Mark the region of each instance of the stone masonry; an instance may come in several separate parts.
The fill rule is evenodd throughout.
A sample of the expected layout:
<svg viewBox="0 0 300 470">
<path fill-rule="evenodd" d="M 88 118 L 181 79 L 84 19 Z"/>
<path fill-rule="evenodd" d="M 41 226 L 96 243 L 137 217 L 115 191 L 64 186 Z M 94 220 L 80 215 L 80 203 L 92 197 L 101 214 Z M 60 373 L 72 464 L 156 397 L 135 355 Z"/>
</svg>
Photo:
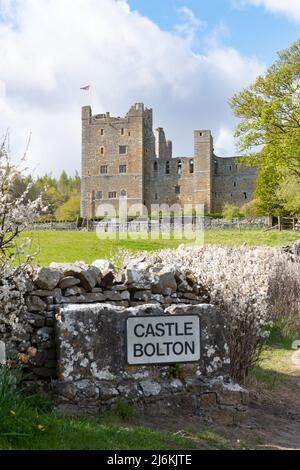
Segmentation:
<svg viewBox="0 0 300 470">
<path fill-rule="evenodd" d="M 142 215 L 136 205 L 145 205 L 149 213 L 152 204 L 174 206 L 174 212 L 185 204 L 204 205 L 205 213 L 220 212 L 226 202 L 241 205 L 252 200 L 257 176 L 256 170 L 239 163 L 237 157 L 227 158 L 217 157 L 214 152 L 211 130 L 194 130 L 194 156 L 174 158 L 172 154 L 172 142 L 166 138 L 163 128 L 159 128 L 153 131 L 153 117 L 152 110 L 145 107 L 143 103 L 137 103 L 131 107 L 125 117 L 112 117 L 109 113 L 93 115 L 90 105 L 82 108 L 82 179 L 81 216 L 87 218 L 92 218 L 96 216 L 112 215 L 106 205 L 112 205 L 118 214 L 120 199 L 126 200 L 130 215 Z"/>
<path fill-rule="evenodd" d="M 97 260 L 90 265 L 81 262 L 71 263 L 52 263 L 49 267 L 39 268 L 32 273 L 26 296 L 27 313 L 20 315 L 14 326 L 0 321 L 0 339 L 3 359 L 3 344 L 7 360 L 21 362 L 23 366 L 23 380 L 40 382 L 55 401 L 59 410 L 63 413 L 95 414 L 104 409 L 116 406 L 121 399 L 131 402 L 143 413 L 174 415 L 177 411 L 232 423 L 242 418 L 247 410 L 247 392 L 231 381 L 229 374 L 230 357 L 226 339 L 225 319 L 222 311 L 210 304 L 209 293 L 190 272 L 181 272 L 163 265 L 158 261 L 151 264 L 143 258 L 132 260 L 121 272 L 116 272 L 112 263 L 106 260 Z M 178 315 L 198 315 L 201 326 L 201 354 L 198 362 L 167 365 L 129 365 L 126 360 L 126 318 L 134 316 L 158 316 L 172 319 Z"/>
</svg>

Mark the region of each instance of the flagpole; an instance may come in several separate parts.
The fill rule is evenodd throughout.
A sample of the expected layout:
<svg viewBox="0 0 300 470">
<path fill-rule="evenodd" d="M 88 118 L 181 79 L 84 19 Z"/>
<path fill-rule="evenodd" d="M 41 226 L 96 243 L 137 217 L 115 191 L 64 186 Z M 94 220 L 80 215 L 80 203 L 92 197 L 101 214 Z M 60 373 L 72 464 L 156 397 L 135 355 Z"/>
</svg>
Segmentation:
<svg viewBox="0 0 300 470">
<path fill-rule="evenodd" d="M 89 103 L 84 102 L 84 106 L 89 105 L 92 107 L 92 103 L 91 86 L 89 85 L 85 85 L 87 86 L 80 87 L 81 92 L 82 91 L 89 92 Z"/>
</svg>

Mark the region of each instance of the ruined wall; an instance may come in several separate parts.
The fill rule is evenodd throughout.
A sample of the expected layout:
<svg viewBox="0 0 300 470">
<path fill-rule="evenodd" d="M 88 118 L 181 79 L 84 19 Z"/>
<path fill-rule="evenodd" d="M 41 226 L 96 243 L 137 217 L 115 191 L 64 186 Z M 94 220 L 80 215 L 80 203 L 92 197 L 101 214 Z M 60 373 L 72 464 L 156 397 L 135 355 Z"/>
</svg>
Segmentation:
<svg viewBox="0 0 300 470">
<path fill-rule="evenodd" d="M 159 128 L 156 132 L 156 155 L 151 159 L 146 160 L 145 190 L 147 205 L 158 204 L 178 205 L 178 213 L 183 205 L 192 204 L 203 204 L 206 212 L 211 212 L 211 164 L 213 148 L 210 131 L 200 130 L 194 132 L 194 156 L 186 157 L 172 157 L 172 145 L 171 141 L 167 141 L 163 129 Z"/>
<path fill-rule="evenodd" d="M 254 194 L 258 173 L 256 168 L 249 167 L 244 164 L 239 163 L 237 158 L 224 158 L 214 157 L 213 182 L 212 192 L 213 204 L 213 212 L 221 212 L 225 203 L 229 203 L 241 206 L 249 202 L 254 198 Z"/>
<path fill-rule="evenodd" d="M 183 205 L 192 204 L 204 205 L 204 212 L 221 212 L 225 202 L 241 205 L 252 200 L 257 174 L 256 170 L 236 163 L 236 158 L 222 158 L 214 156 L 213 139 L 210 130 L 194 130 L 194 156 L 172 158 L 172 142 L 166 138 L 163 128 L 158 128 L 153 133 L 153 122 L 152 109 L 148 109 L 141 103 L 136 103 L 129 111 L 124 118 L 112 117 L 108 113 L 93 116 L 90 106 L 82 108 L 82 202 L 81 213 L 83 217 L 94 217 L 97 213 L 97 208 L 110 203 L 118 213 L 119 198 L 125 196 L 129 207 L 138 204 L 145 204 L 149 213 L 153 204 L 178 205 L 177 213 Z M 141 209 L 132 208 L 129 215 L 140 215 Z M 109 193 L 115 194 L 113 198 L 109 198 Z M 124 153 L 120 153 L 122 146 Z"/>
</svg>

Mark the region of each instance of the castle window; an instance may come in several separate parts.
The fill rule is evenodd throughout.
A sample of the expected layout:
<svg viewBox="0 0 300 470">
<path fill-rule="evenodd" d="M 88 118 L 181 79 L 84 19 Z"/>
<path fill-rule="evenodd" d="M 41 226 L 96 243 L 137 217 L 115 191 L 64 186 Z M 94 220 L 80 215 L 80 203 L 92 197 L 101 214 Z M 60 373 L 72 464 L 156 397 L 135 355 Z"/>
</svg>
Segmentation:
<svg viewBox="0 0 300 470">
<path fill-rule="evenodd" d="M 104 134 L 104 129 L 100 129 L 100 135 L 103 136 Z"/>
<path fill-rule="evenodd" d="M 131 132 L 129 130 L 128 135 L 129 136 L 131 136 Z"/>
<path fill-rule="evenodd" d="M 242 193 L 244 194 L 244 198 L 247 199 L 248 199 L 247 193 L 246 192 Z"/>
<path fill-rule="evenodd" d="M 97 191 L 96 194 L 96 199 L 98 200 L 102 199 L 103 195 L 102 191 Z"/>
<path fill-rule="evenodd" d="M 155 193 L 155 201 L 159 200 L 158 199 L 158 195 L 159 194 Z"/>
<path fill-rule="evenodd" d="M 121 128 L 121 135 L 124 135 L 124 128 Z"/>
<path fill-rule="evenodd" d="M 166 174 L 170 174 L 170 163 L 168 160 L 166 163 L 166 169 L 165 170 Z"/>
<path fill-rule="evenodd" d="M 182 162 L 180 161 L 178 161 L 177 168 L 177 174 L 180 175 L 182 174 Z"/>
<path fill-rule="evenodd" d="M 191 174 L 194 173 L 194 160 L 190 160 L 189 163 L 189 171 Z"/>
<path fill-rule="evenodd" d="M 104 147 L 100 147 L 100 154 L 103 155 L 104 153 Z"/>
<path fill-rule="evenodd" d="M 111 199 L 115 199 L 117 198 L 117 194 L 114 190 L 113 192 L 109 192 L 108 194 L 108 198 Z"/>
<path fill-rule="evenodd" d="M 199 134 L 201 138 L 202 136 L 203 135 L 201 131 Z"/>
<path fill-rule="evenodd" d="M 232 170 L 232 166 L 230 164 L 229 169 L 231 172 Z"/>
<path fill-rule="evenodd" d="M 234 182 L 234 187 L 236 187 L 236 182 Z"/>
<path fill-rule="evenodd" d="M 127 198 L 127 191 L 126 190 L 122 190 L 120 194 L 120 198 Z"/>
<path fill-rule="evenodd" d="M 180 186 L 175 186 L 175 194 L 179 195 L 181 191 L 181 190 Z"/>
<path fill-rule="evenodd" d="M 214 174 L 217 175 L 218 173 L 218 162 L 216 161 L 214 161 Z"/>
<path fill-rule="evenodd" d="M 108 172 L 108 166 L 106 165 L 101 165 L 100 168 L 100 174 L 107 174 Z"/>
<path fill-rule="evenodd" d="M 119 154 L 126 154 L 127 152 L 127 146 L 125 145 L 120 145 L 119 148 Z"/>
<path fill-rule="evenodd" d="M 157 172 L 158 170 L 158 163 L 156 162 L 154 162 L 153 168 L 154 172 Z"/>
<path fill-rule="evenodd" d="M 119 168 L 119 173 L 126 173 L 127 169 L 126 170 L 126 165 L 120 165 Z"/>
</svg>

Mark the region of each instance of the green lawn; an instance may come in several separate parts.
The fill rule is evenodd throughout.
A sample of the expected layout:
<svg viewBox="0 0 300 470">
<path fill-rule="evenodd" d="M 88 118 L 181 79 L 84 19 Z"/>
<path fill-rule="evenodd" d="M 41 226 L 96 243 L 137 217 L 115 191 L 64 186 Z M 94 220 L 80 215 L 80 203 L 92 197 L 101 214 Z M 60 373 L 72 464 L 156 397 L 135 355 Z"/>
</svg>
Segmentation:
<svg viewBox="0 0 300 470">
<path fill-rule="evenodd" d="M 157 431 L 138 426 L 129 426 L 125 424 L 112 424 L 100 418 L 74 418 L 60 417 L 55 414 L 42 418 L 43 426 L 42 430 L 27 437 L 18 437 L 7 439 L 0 434 L 0 449 L 53 450 L 125 450 L 129 449 L 136 450 L 148 450 L 155 449 L 159 450 L 180 449 L 195 449 L 200 445 L 195 438 L 181 437 L 171 433 Z"/>
<path fill-rule="evenodd" d="M 166 248 L 174 248 L 183 243 L 190 243 L 189 240 L 176 239 L 166 240 L 99 240 L 94 232 L 36 231 L 24 233 L 33 240 L 33 250 L 39 245 L 41 249 L 38 259 L 39 265 L 46 265 L 53 261 L 60 262 L 73 262 L 77 260 L 82 260 L 88 263 L 98 258 L 115 258 L 116 251 L 120 248 L 131 250 L 133 252 L 144 250 L 148 251 L 159 250 Z M 293 241 L 299 238 L 299 233 L 290 231 L 278 232 L 280 231 L 265 232 L 261 230 L 206 230 L 204 239 L 206 244 L 215 244 L 238 245 L 245 243 L 252 245 L 256 245 L 275 246 Z"/>
<path fill-rule="evenodd" d="M 138 450 L 221 449 L 229 448 L 233 445 L 228 440 L 214 431 L 206 430 L 190 433 L 182 431 L 178 433 L 162 431 L 135 424 L 130 417 L 121 418 L 117 411 L 106 412 L 95 417 L 67 417 L 61 416 L 54 411 L 48 412 L 33 408 L 34 404 L 19 409 L 18 403 L 11 409 L 4 404 L 4 409 L 2 413 L 2 422 L 0 422 L 0 450 L 18 450 L 22 449 L 31 450 Z M 136 411 L 134 416 L 138 418 Z"/>
</svg>

